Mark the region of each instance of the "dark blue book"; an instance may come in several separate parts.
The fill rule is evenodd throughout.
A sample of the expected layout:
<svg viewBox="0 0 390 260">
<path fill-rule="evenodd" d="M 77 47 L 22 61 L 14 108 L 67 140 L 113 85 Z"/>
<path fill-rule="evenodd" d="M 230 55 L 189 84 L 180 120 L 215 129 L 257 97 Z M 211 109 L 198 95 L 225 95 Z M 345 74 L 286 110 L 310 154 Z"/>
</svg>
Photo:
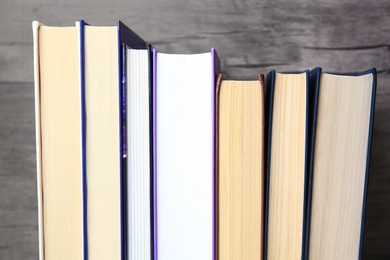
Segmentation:
<svg viewBox="0 0 390 260">
<path fill-rule="evenodd" d="M 264 259 L 303 259 L 304 254 L 306 217 L 306 204 L 308 172 L 308 159 L 310 154 L 308 142 L 310 135 L 310 119 L 309 114 L 310 110 L 309 71 L 294 73 L 281 73 L 272 70 L 266 77 L 266 126 L 265 131 L 266 175 L 265 223 L 264 246 Z"/>
<path fill-rule="evenodd" d="M 376 84 L 376 72 L 375 68 L 356 74 L 335 74 L 322 72 L 320 67 L 310 71 L 311 105 L 311 128 L 308 190 L 306 237 L 305 254 L 305 259 L 362 259 L 365 218 L 372 137 L 372 132 L 375 108 Z"/>
</svg>

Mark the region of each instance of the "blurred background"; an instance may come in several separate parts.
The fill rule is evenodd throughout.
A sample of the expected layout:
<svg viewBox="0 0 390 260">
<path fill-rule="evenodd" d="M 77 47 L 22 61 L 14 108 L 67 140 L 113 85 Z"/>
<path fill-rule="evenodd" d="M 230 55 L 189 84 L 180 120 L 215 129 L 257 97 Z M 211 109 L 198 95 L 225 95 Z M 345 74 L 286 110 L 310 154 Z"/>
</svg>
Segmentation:
<svg viewBox="0 0 390 260">
<path fill-rule="evenodd" d="M 208 0 L 161 0 L 157 1 L 143 0 L 130 1 L 72 0 L 0 0 L 0 234 L 0 259 L 38 259 L 38 244 L 34 112 L 33 81 L 33 58 L 31 22 L 36 19 L 47 25 L 72 26 L 76 20 L 83 19 L 93 25 L 115 25 L 117 18 L 121 20 L 145 40 L 152 43 L 160 52 L 185 53 L 207 52 L 215 46 L 221 59 L 223 76 L 228 79 L 255 79 L 258 73 L 266 74 L 273 69 L 284 71 L 296 71 L 320 66 L 327 72 L 358 72 L 376 66 L 378 73 L 378 83 L 370 176 L 365 231 L 364 259 L 390 259 L 390 0 L 324 1 L 302 1 Z"/>
</svg>

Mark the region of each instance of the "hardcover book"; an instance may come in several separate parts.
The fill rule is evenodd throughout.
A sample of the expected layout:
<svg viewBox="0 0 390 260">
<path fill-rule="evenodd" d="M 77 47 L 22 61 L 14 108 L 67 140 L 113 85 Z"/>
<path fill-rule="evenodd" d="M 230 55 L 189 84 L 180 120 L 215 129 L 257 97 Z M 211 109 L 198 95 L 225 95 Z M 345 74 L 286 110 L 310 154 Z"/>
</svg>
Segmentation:
<svg viewBox="0 0 390 260">
<path fill-rule="evenodd" d="M 126 105 L 125 86 L 123 82 L 125 75 L 122 48 L 125 45 L 135 49 L 147 49 L 147 44 L 138 36 L 119 21 L 116 26 L 91 26 L 81 21 L 77 25 L 79 32 L 80 52 L 81 86 L 82 124 L 83 140 L 82 150 L 83 162 L 83 169 L 84 255 L 85 259 L 126 259 L 128 246 L 127 241 L 128 230 L 127 225 L 126 185 L 125 181 L 127 172 L 126 165 L 125 112 Z"/>
<path fill-rule="evenodd" d="M 312 81 L 313 97 L 313 117 L 311 143 L 310 177 L 309 184 L 306 258 L 311 259 L 361 259 L 362 255 L 364 231 L 364 224 L 369 171 L 373 121 L 374 117 L 376 88 L 376 70 L 372 69 L 358 74 L 350 75 L 344 75 L 325 73 L 318 68 L 310 72 Z"/>
<path fill-rule="evenodd" d="M 346 75 L 321 72 L 322 68 L 296 73 L 269 72 L 265 83 L 262 74 L 254 81 L 223 80 L 219 70 L 219 59 L 215 50 L 199 54 L 168 54 L 159 52 L 119 21 L 116 26 L 91 26 L 81 20 L 73 27 L 51 27 L 33 21 L 35 109 L 39 238 L 39 260 L 157 259 L 161 260 L 294 259 L 362 259 L 362 253 L 376 90 L 376 68 L 358 74 Z"/>
<path fill-rule="evenodd" d="M 34 66 L 37 162 L 38 206 L 40 259 L 126 259 L 128 250 L 127 239 L 128 233 L 127 226 L 126 183 L 126 141 L 125 137 L 126 95 L 126 74 L 122 47 L 145 50 L 147 54 L 148 81 L 147 92 L 151 91 L 151 48 L 133 32 L 119 21 L 117 26 L 107 27 L 90 26 L 81 21 L 72 27 L 49 27 L 33 21 L 34 47 Z M 151 198 L 151 190 L 152 180 L 146 188 L 147 198 Z M 149 236 L 149 254 L 152 258 L 152 240 Z M 151 93 L 149 93 L 147 106 L 151 108 Z M 151 199 L 145 206 L 152 210 Z M 152 129 L 147 129 L 148 136 Z M 147 175 L 151 176 L 152 168 Z M 148 215 L 151 223 L 152 215 Z M 137 68 L 142 66 L 136 63 Z M 154 227 L 150 224 L 149 229 Z"/>
<path fill-rule="evenodd" d="M 153 221 L 154 217 L 153 204 L 153 79 L 152 46 L 149 44 L 147 49 L 136 49 L 124 44 L 123 49 L 124 74 L 123 81 L 125 85 L 123 95 L 125 102 L 123 110 L 125 112 L 123 125 L 125 126 L 124 137 L 124 157 L 127 159 L 126 164 L 123 184 L 127 186 L 124 190 L 125 210 L 126 215 L 124 218 L 124 230 L 127 248 L 127 259 L 153 259 L 154 245 L 153 240 L 154 230 Z"/>
<path fill-rule="evenodd" d="M 308 144 L 309 130 L 309 72 L 295 73 L 280 73 L 273 71 L 268 74 L 266 81 L 267 111 L 266 145 L 267 159 L 266 203 L 265 218 L 265 236 L 264 255 L 265 259 L 304 259 L 304 248 L 306 211 L 307 160 L 309 156 Z"/>
<path fill-rule="evenodd" d="M 214 259 L 215 218 L 214 205 L 214 173 L 215 163 L 214 159 L 215 137 L 215 77 L 218 70 L 218 60 L 215 50 L 207 53 L 190 55 L 182 54 L 171 54 L 159 53 L 154 49 L 154 134 L 155 196 L 155 257 L 160 260 L 191 259 Z"/>
<path fill-rule="evenodd" d="M 37 21 L 33 22 L 34 50 L 35 113 L 37 168 L 38 223 L 39 233 L 39 256 L 40 260 L 57 259 L 72 259 L 79 260 L 83 259 L 82 187 L 81 126 L 81 107 L 80 103 L 81 97 L 79 81 L 80 77 L 78 36 L 76 27 L 57 27 L 45 26 Z"/>
<path fill-rule="evenodd" d="M 217 201 L 216 206 L 218 223 L 217 224 L 217 259 L 223 260 L 236 259 L 262 259 L 263 251 L 264 213 L 264 119 L 264 75 L 259 75 L 258 80 L 246 81 L 223 80 L 220 73 L 217 82 L 217 94 L 216 98 L 217 110 L 216 120 L 217 124 L 217 161 L 216 184 Z"/>
</svg>

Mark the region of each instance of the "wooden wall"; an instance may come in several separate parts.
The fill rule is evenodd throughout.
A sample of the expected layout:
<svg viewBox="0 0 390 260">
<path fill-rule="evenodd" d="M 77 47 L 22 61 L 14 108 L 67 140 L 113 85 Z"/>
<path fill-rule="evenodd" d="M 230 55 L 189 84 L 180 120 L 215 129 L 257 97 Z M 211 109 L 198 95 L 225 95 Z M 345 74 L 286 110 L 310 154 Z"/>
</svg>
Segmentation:
<svg viewBox="0 0 390 260">
<path fill-rule="evenodd" d="M 118 18 L 163 52 L 187 53 L 206 52 L 213 46 L 218 50 L 222 63 L 222 70 L 226 78 L 237 79 L 255 79 L 258 72 L 266 73 L 272 69 L 286 71 L 301 70 L 318 66 L 329 72 L 348 72 L 361 71 L 374 66 L 378 69 L 378 84 L 367 214 L 364 259 L 390 259 L 390 0 L 316 1 L 303 0 L 299 1 L 211 0 L 162 0 L 158 1 L 144 0 L 129 1 L 78 0 L 1 0 L 0 7 L 0 237 L 0 259 L 38 259 L 38 251 L 34 116 L 32 38 L 31 21 L 38 20 L 48 25 L 73 25 L 75 20 L 84 19 L 93 25 L 114 25 Z"/>
</svg>

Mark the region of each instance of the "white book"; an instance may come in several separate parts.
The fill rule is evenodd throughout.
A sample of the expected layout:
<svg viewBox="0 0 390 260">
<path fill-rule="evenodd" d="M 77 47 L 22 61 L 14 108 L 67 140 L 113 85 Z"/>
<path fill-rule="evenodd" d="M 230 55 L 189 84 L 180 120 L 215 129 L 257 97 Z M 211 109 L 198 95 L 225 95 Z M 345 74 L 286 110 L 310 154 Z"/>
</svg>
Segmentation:
<svg viewBox="0 0 390 260">
<path fill-rule="evenodd" d="M 156 144 L 156 190 L 157 200 L 156 204 L 157 212 L 157 259 L 162 260 L 190 259 L 199 260 L 214 259 L 214 108 L 215 82 L 215 53 L 212 49 L 212 52 L 192 55 L 155 53 L 155 74 Z"/>
<path fill-rule="evenodd" d="M 149 50 L 143 49 L 132 49 L 126 48 L 127 94 L 127 175 L 127 214 L 128 218 L 127 223 L 127 237 L 128 259 L 151 259 L 152 251 L 152 226 L 151 182 L 151 175 L 152 171 L 151 164 L 151 126 L 150 122 L 151 110 L 150 88 L 151 84 L 149 64 Z"/>
</svg>

